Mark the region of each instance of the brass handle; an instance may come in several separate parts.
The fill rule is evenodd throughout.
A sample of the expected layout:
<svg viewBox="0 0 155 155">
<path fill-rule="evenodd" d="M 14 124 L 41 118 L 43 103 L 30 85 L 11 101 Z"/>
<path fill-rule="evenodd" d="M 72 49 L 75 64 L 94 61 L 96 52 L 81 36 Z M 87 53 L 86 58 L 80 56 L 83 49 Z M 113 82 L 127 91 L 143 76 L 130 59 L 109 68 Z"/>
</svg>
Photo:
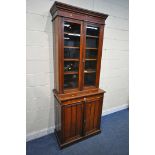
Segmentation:
<svg viewBox="0 0 155 155">
<path fill-rule="evenodd" d="M 84 98 L 84 102 L 86 102 L 86 98 Z"/>
</svg>

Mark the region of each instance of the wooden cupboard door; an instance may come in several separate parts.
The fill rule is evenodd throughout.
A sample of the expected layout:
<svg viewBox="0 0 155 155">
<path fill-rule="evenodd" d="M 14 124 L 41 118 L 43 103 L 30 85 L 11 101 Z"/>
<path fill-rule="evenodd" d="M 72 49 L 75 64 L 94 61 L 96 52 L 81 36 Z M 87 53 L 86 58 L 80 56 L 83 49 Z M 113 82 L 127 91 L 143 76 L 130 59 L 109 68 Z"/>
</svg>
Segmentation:
<svg viewBox="0 0 155 155">
<path fill-rule="evenodd" d="M 95 132 L 95 131 L 100 129 L 101 111 L 102 113 L 102 104 L 103 98 L 101 97 L 97 97 L 99 98 L 96 98 L 89 100 L 85 102 L 85 111 L 84 126 L 84 131 L 85 135 L 91 134 L 91 133 Z"/>
<path fill-rule="evenodd" d="M 76 103 L 63 106 L 63 142 L 67 142 L 78 138 L 81 137 L 82 133 L 83 116 L 83 102 L 80 102 Z"/>
</svg>

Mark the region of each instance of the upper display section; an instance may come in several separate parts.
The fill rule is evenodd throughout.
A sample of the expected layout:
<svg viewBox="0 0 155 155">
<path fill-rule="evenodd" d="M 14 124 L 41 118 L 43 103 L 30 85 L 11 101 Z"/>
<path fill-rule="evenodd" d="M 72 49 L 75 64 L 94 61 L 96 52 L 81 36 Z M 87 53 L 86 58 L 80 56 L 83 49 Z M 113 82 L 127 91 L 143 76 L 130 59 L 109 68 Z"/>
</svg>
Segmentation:
<svg viewBox="0 0 155 155">
<path fill-rule="evenodd" d="M 90 21 L 94 22 L 93 21 L 97 23 L 104 24 L 104 22 L 108 16 L 107 14 L 101 13 L 94 11 L 89 10 L 77 7 L 63 3 L 55 1 L 53 5 L 50 10 L 51 16 L 52 14 L 53 19 L 57 16 L 62 16 L 71 18 L 78 19 L 86 21 Z M 65 11 L 65 15 L 64 13 Z"/>
<path fill-rule="evenodd" d="M 79 92 L 87 90 L 91 90 L 98 89 L 99 87 L 100 73 L 102 52 L 103 38 L 105 23 L 105 21 L 108 15 L 101 13 L 92 11 L 62 3 L 58 2 L 55 2 L 50 10 L 52 16 L 53 28 L 53 44 L 54 76 L 54 89 L 60 94 L 65 94 L 79 91 Z"/>
</svg>

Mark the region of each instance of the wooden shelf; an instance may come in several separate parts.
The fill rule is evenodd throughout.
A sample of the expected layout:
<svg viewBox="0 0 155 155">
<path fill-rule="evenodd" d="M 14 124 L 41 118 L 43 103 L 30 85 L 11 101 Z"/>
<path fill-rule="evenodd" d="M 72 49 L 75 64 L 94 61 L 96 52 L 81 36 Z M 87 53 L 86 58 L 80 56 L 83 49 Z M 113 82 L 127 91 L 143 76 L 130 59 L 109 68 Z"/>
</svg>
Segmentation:
<svg viewBox="0 0 155 155">
<path fill-rule="evenodd" d="M 95 73 L 97 71 L 95 70 L 84 70 L 84 73 Z"/>
<path fill-rule="evenodd" d="M 86 48 L 86 50 L 98 50 L 98 48 Z"/>
<path fill-rule="evenodd" d="M 94 58 L 88 58 L 87 60 L 87 58 L 84 60 L 89 61 L 96 61 L 98 59 Z"/>
<path fill-rule="evenodd" d="M 68 35 L 80 37 L 80 34 L 76 33 L 63 32 L 65 33 L 63 34 L 68 34 Z M 88 35 L 86 35 L 86 37 L 95 38 L 100 38 L 98 36 Z"/>
<path fill-rule="evenodd" d="M 64 61 L 79 61 L 79 59 L 75 59 L 65 58 Z"/>
<path fill-rule="evenodd" d="M 64 34 L 69 34 L 67 35 L 73 36 L 80 37 L 80 34 L 74 33 L 64 32 Z"/>
<path fill-rule="evenodd" d="M 65 72 L 64 70 L 64 75 L 74 74 L 78 74 L 78 72 L 70 71 Z"/>
<path fill-rule="evenodd" d="M 64 48 L 68 48 L 79 49 L 80 47 L 68 46 L 64 46 Z"/>
<path fill-rule="evenodd" d="M 86 37 L 95 38 L 100 38 L 98 36 L 86 35 Z"/>
</svg>

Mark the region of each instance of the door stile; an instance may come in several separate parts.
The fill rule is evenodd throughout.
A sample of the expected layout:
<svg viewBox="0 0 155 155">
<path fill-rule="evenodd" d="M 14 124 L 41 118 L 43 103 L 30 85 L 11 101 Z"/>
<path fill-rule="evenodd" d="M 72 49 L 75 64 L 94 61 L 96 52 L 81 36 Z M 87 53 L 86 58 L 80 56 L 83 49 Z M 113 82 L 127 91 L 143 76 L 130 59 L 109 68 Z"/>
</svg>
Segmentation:
<svg viewBox="0 0 155 155">
<path fill-rule="evenodd" d="M 84 22 L 81 21 L 81 32 L 80 36 L 81 34 L 80 39 L 80 59 L 79 63 L 80 61 L 79 66 L 79 90 L 81 91 L 83 88 L 83 63 L 84 49 L 84 37 L 85 39 L 84 32 Z"/>
<path fill-rule="evenodd" d="M 85 136 L 86 131 L 85 133 L 86 120 L 86 98 L 84 98 L 83 105 L 83 117 L 82 130 L 82 136 Z"/>
<path fill-rule="evenodd" d="M 82 53 L 81 63 L 82 61 L 81 74 L 82 79 L 81 82 L 81 90 L 85 89 L 84 88 L 84 75 L 85 61 L 86 47 L 86 24 L 87 26 L 86 22 L 83 22 L 83 44 L 82 42 L 83 46 Z"/>
<path fill-rule="evenodd" d="M 98 130 L 100 128 L 101 122 L 102 111 L 103 103 L 104 94 L 103 93 L 103 97 L 100 98 L 100 104 L 101 102 L 100 107 L 99 115 L 99 119 Z"/>
<path fill-rule="evenodd" d="M 97 70 L 96 74 L 97 72 L 96 79 L 96 87 L 99 87 L 100 71 L 101 67 L 102 54 L 103 44 L 104 28 L 104 25 L 100 25 L 99 38 L 98 52 L 97 63 L 97 68 L 96 72 Z"/>
<path fill-rule="evenodd" d="M 63 17 L 59 17 L 59 25 L 61 25 L 61 27 L 59 29 L 59 34 L 58 32 L 59 37 L 58 37 L 60 41 L 59 50 L 59 62 L 62 62 L 59 66 L 60 71 L 59 72 L 60 76 L 59 74 L 59 82 L 60 80 L 59 88 L 60 92 L 58 93 L 62 94 L 60 93 L 64 93 L 63 84 L 64 86 L 64 62 L 63 64 L 64 60 L 64 39 L 63 41 L 64 35 L 64 25 L 63 27 L 64 23 L 63 25 L 64 21 L 64 18 Z"/>
</svg>

